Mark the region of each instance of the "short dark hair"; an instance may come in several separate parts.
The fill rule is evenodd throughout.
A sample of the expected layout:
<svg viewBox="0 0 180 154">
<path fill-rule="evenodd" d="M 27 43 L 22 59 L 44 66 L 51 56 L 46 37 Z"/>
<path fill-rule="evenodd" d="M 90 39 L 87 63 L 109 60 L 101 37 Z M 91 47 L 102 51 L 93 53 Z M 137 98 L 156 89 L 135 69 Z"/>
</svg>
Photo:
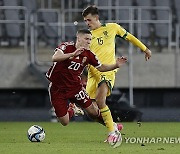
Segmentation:
<svg viewBox="0 0 180 154">
<path fill-rule="evenodd" d="M 81 29 L 77 31 L 77 34 L 91 34 L 91 32 L 87 29 Z"/>
<path fill-rule="evenodd" d="M 83 10 L 82 15 L 84 17 L 85 17 L 89 14 L 94 15 L 98 15 L 99 13 L 98 8 L 94 5 L 90 5 L 92 6 L 89 6 Z"/>
</svg>

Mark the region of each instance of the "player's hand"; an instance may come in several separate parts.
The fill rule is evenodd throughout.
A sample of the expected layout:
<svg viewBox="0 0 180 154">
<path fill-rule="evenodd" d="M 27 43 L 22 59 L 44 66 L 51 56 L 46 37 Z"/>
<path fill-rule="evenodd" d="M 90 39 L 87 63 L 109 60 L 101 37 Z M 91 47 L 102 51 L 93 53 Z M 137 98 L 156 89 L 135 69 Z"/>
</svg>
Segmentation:
<svg viewBox="0 0 180 154">
<path fill-rule="evenodd" d="M 144 52 L 145 52 L 145 59 L 146 61 L 150 59 L 152 54 L 151 55 L 151 51 L 147 48 Z"/>
<path fill-rule="evenodd" d="M 79 48 L 73 52 L 73 57 L 75 57 L 81 54 L 84 50 L 85 49 L 81 47 Z"/>
<path fill-rule="evenodd" d="M 127 57 L 121 56 L 122 57 L 118 57 L 116 60 L 116 64 L 118 68 L 119 67 L 128 61 Z"/>
</svg>

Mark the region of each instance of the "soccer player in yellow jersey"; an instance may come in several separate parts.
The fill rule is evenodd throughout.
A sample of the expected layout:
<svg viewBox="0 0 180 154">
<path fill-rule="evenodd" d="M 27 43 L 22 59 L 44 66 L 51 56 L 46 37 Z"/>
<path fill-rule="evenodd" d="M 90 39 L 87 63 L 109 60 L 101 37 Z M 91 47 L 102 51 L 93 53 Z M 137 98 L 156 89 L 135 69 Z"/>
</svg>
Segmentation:
<svg viewBox="0 0 180 154">
<path fill-rule="evenodd" d="M 119 25 L 115 23 L 111 23 L 101 24 L 100 19 L 99 21 L 98 8 L 95 6 L 89 6 L 83 10 L 82 15 L 83 17 L 85 22 L 90 29 L 92 34 L 92 38 L 90 47 L 91 51 L 95 53 L 101 63 L 110 64 L 116 63 L 115 62 L 115 39 L 116 35 L 118 35 L 126 40 L 131 42 L 134 45 L 138 47 L 145 53 L 145 57 L 146 61 L 151 58 L 151 51 L 140 41 L 134 36 L 128 32 L 123 28 Z M 96 102 L 101 112 L 102 116 L 107 128 L 108 128 L 109 134 L 108 138 L 112 136 L 114 136 L 115 130 L 116 132 L 114 125 L 110 110 L 106 104 L 106 97 L 110 95 L 111 93 L 112 88 L 114 85 L 115 79 L 115 75 L 116 71 L 112 71 L 101 73 L 103 72 L 100 72 L 96 69 L 91 66 L 89 66 L 88 71 L 88 78 L 87 85 L 86 89 L 91 99 L 95 99 Z"/>
</svg>

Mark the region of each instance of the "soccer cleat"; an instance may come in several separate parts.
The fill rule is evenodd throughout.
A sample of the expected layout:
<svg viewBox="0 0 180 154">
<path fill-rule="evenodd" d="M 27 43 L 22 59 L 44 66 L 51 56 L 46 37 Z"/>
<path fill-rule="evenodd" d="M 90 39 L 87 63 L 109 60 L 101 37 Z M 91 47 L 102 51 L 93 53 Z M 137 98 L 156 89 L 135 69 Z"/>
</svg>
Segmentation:
<svg viewBox="0 0 180 154">
<path fill-rule="evenodd" d="M 123 124 L 119 123 L 115 123 L 114 121 L 114 128 L 115 132 L 120 132 L 123 128 Z M 105 142 L 109 141 L 107 140 L 107 139 L 103 141 Z"/>
<path fill-rule="evenodd" d="M 122 137 L 120 132 L 116 132 L 109 134 L 107 140 L 108 143 L 114 148 L 115 148 L 121 145 L 122 141 Z"/>
<path fill-rule="evenodd" d="M 121 131 L 123 128 L 123 124 L 119 123 L 115 123 L 114 121 L 114 127 L 115 131 Z"/>
<path fill-rule="evenodd" d="M 84 115 L 84 111 L 80 108 L 75 105 L 75 103 L 69 103 L 69 107 L 73 109 L 74 113 L 74 116 Z"/>
</svg>

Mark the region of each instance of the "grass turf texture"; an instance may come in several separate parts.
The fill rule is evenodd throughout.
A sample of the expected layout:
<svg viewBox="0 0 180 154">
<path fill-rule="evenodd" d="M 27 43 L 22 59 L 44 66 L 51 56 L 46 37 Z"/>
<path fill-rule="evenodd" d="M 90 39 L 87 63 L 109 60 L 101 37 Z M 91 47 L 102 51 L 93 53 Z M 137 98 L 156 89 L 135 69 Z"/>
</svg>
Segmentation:
<svg viewBox="0 0 180 154">
<path fill-rule="evenodd" d="M 89 154 L 87 153 L 96 154 L 123 154 L 127 153 L 140 154 L 158 154 L 165 153 L 178 154 L 180 150 L 180 143 L 170 143 L 166 144 L 161 142 L 162 143 L 150 143 L 142 145 L 141 143 L 125 143 L 124 137 L 180 137 L 180 132 L 179 134 L 180 127 L 180 123 L 156 123 L 144 122 L 140 127 L 135 123 L 124 123 L 124 130 L 121 132 L 125 134 L 123 137 L 123 142 L 121 146 L 115 149 L 114 149 L 102 141 L 106 138 L 106 128 L 101 125 L 97 123 L 91 122 L 71 122 L 68 126 L 64 127 L 58 123 L 38 122 L 0 122 L 0 153 L 7 154 L 58 154 Z M 45 129 L 46 133 L 46 137 L 43 142 L 39 143 L 30 142 L 27 137 L 27 131 L 30 126 L 35 124 L 40 125 Z"/>
</svg>

